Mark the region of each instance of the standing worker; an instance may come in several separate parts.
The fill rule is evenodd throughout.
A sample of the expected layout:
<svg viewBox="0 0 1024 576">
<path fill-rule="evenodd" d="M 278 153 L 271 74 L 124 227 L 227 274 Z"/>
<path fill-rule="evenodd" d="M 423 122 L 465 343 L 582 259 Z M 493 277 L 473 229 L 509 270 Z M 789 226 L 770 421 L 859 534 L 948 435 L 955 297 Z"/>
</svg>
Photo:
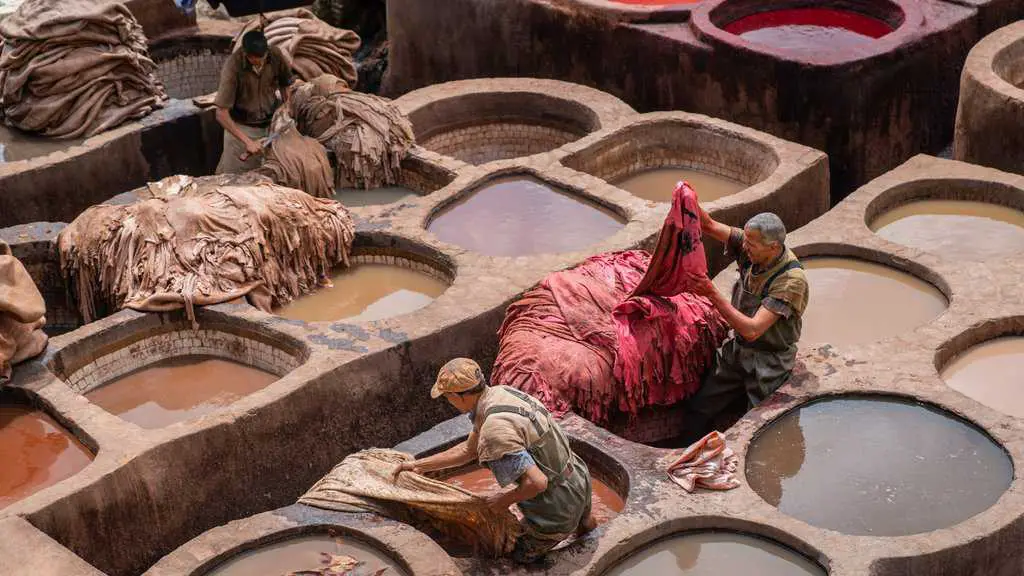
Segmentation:
<svg viewBox="0 0 1024 576">
<path fill-rule="evenodd" d="M 591 513 L 591 479 L 587 466 L 571 449 L 565 433 L 539 401 L 521 391 L 503 386 L 489 386 L 476 362 L 466 358 L 455 358 L 442 367 L 431 391 L 431 398 L 443 397 L 461 412 L 469 414 L 474 427 L 467 440 L 442 453 L 402 464 L 396 472 L 409 471 L 420 473 L 463 466 L 476 460 L 491 471 L 502 488 L 514 483 L 517 487 L 487 496 L 489 506 L 496 510 L 504 510 L 517 503 L 524 516 L 524 533 L 517 541 L 511 556 L 518 562 L 527 563 L 537 560 L 573 533 L 581 534 L 594 528 L 597 524 Z"/>
<path fill-rule="evenodd" d="M 259 156 L 262 150 L 260 140 L 266 136 L 268 126 L 275 111 L 287 98 L 293 75 L 286 60 L 278 48 L 270 46 L 262 31 L 254 30 L 242 36 L 242 47 L 229 56 L 223 67 L 215 101 L 217 120 L 224 129 L 224 142 L 222 155 L 216 171 L 218 174 L 248 171 L 259 167 Z"/>
<path fill-rule="evenodd" d="M 738 262 L 740 275 L 729 301 L 706 276 L 693 291 L 708 298 L 734 331 L 718 350 L 712 368 L 699 390 L 687 400 L 686 427 L 696 436 L 708 432 L 715 418 L 725 411 L 733 402 L 746 397 L 748 409 L 759 403 L 781 386 L 789 377 L 794 366 L 802 325 L 802 316 L 809 300 L 809 289 L 803 267 L 793 252 L 785 247 L 786 229 L 780 218 L 772 213 L 760 213 L 751 218 L 742 230 L 715 221 L 700 207 L 702 233 L 722 242 Z"/>
</svg>

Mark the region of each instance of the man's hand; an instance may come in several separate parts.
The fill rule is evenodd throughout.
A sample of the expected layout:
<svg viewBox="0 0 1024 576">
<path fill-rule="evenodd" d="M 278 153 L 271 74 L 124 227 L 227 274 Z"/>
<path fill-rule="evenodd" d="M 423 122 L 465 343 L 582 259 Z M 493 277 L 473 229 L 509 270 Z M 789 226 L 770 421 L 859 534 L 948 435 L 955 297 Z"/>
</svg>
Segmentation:
<svg viewBox="0 0 1024 576">
<path fill-rule="evenodd" d="M 262 153 L 262 146 L 260 142 L 248 138 L 245 144 L 246 151 L 241 157 L 240 155 L 240 160 L 245 161 L 250 157 Z"/>
<path fill-rule="evenodd" d="M 393 477 L 393 481 L 397 481 L 400 474 L 407 471 L 416 472 L 416 461 L 414 460 L 403 462 L 397 466 L 394 472 Z"/>
<path fill-rule="evenodd" d="M 715 300 L 715 296 L 719 294 L 717 288 L 708 276 L 703 276 L 696 280 L 693 286 L 692 292 L 697 295 L 706 297 L 714 302 Z"/>
<path fill-rule="evenodd" d="M 506 493 L 500 492 L 497 492 L 486 495 L 484 499 L 489 509 L 494 512 L 499 513 L 507 510 L 509 506 L 506 502 Z"/>
</svg>

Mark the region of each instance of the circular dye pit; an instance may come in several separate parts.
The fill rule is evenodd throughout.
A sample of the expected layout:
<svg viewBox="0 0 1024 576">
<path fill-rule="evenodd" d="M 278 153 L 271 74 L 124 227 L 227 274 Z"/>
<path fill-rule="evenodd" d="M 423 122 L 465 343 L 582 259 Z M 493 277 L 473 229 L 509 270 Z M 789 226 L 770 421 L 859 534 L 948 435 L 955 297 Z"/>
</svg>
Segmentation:
<svg viewBox="0 0 1024 576">
<path fill-rule="evenodd" d="M 594 204 L 557 190 L 531 177 L 513 176 L 492 180 L 463 199 L 447 207 L 429 223 L 428 230 L 442 240 L 482 254 L 493 256 L 517 256 L 544 253 L 559 253 L 580 250 L 613 234 L 624 226 L 624 222 L 615 214 Z"/>
<path fill-rule="evenodd" d="M 614 185 L 642 199 L 660 202 L 671 202 L 673 193 L 679 181 L 686 181 L 696 191 L 701 202 L 706 203 L 734 194 L 746 188 L 746 184 L 721 176 L 705 172 L 681 168 L 658 168 L 630 175 L 614 182 Z"/>
<path fill-rule="evenodd" d="M 362 189 L 344 188 L 337 190 L 333 198 L 347 207 L 357 207 L 389 204 L 418 197 L 416 193 L 407 188 L 396 186 L 394 187 L 385 187 L 366 190 Z"/>
<path fill-rule="evenodd" d="M 624 498 L 607 484 L 592 474 L 591 478 L 592 496 L 592 513 L 599 524 L 604 524 L 619 514 L 625 506 Z M 487 469 L 480 467 L 474 467 L 463 472 L 447 477 L 445 481 L 473 493 L 484 494 L 501 490 L 493 474 Z"/>
<path fill-rule="evenodd" d="M 636 5 L 665 6 L 676 5 L 695 4 L 704 0 L 609 0 L 613 3 L 619 4 Z"/>
<path fill-rule="evenodd" d="M 164 359 L 124 375 L 87 393 L 86 398 L 103 409 L 143 428 L 158 428 L 213 412 L 265 387 L 280 377 L 253 367 L 211 356 L 187 355 Z"/>
<path fill-rule="evenodd" d="M 710 531 L 679 534 L 657 541 L 634 552 L 604 573 L 604 576 L 728 576 L 734 575 L 779 576 L 823 576 L 827 573 L 822 568 L 790 549 L 761 538 L 738 533 Z"/>
<path fill-rule="evenodd" d="M 211 571 L 206 572 L 204 576 L 239 576 L 300 574 L 325 568 L 334 561 L 338 567 L 337 574 L 349 574 L 340 568 L 360 561 L 353 574 L 403 576 L 408 573 L 383 552 L 363 543 L 344 536 L 335 537 L 327 534 L 296 537 L 266 545 L 233 557 Z"/>
<path fill-rule="evenodd" d="M 0 495 L 0 509 L 5 507 L 32 494 L 72 476 L 87 466 L 93 458 L 92 453 L 64 428 L 43 412 L 26 406 L 12 405 L 0 405 Z"/>
<path fill-rule="evenodd" d="M 885 21 L 856 12 L 829 8 L 795 8 L 783 10 L 772 10 L 748 15 L 725 25 L 724 30 L 748 41 L 790 52 L 817 54 L 823 51 L 842 52 L 867 46 L 873 41 L 892 32 L 893 28 Z"/>
<path fill-rule="evenodd" d="M 410 268 L 388 264 L 356 263 L 334 275 L 332 279 L 333 286 L 320 288 L 315 292 L 301 297 L 274 311 L 276 315 L 291 319 L 309 322 L 345 320 L 349 322 L 366 322 L 406 314 L 427 306 L 443 293 L 448 287 L 447 283 L 433 276 Z"/>
<path fill-rule="evenodd" d="M 941 372 L 941 376 L 949 386 L 985 405 L 1004 413 L 1017 417 L 1024 417 L 1024 380 L 1021 375 L 1024 368 L 1024 336 L 1008 336 L 987 341 L 970 348 L 952 360 Z"/>
<path fill-rule="evenodd" d="M 1007 207 L 983 202 L 939 200 L 924 200 L 905 204 L 883 214 L 871 223 L 871 229 L 881 237 L 894 242 L 932 252 L 953 259 L 978 259 L 1017 256 L 1024 250 L 1024 212 Z"/>
<path fill-rule="evenodd" d="M 770 424 L 752 440 L 747 452 L 746 473 L 748 483 L 763 499 L 784 513 L 815 526 L 854 535 L 895 536 L 921 533 L 952 526 L 991 507 L 1009 486 L 1013 475 L 1010 459 L 1002 449 L 980 431 L 940 411 L 917 404 L 886 398 L 839 398 L 811 403 L 789 412 Z"/>
<path fill-rule="evenodd" d="M 910 331 L 929 322 L 943 313 L 948 305 L 946 298 L 937 288 L 913 276 L 890 267 L 852 258 L 814 257 L 802 260 L 808 280 L 810 291 L 809 303 L 802 320 L 801 342 L 845 345 L 871 342 Z"/>
</svg>

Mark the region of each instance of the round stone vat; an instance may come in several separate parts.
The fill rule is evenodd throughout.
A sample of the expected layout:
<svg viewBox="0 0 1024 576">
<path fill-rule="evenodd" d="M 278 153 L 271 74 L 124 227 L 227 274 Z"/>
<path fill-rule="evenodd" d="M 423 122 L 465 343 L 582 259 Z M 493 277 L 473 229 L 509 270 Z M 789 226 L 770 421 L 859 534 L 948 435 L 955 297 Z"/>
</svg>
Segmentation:
<svg viewBox="0 0 1024 576">
<path fill-rule="evenodd" d="M 1021 392 L 1021 370 L 1024 365 L 1024 329 L 1001 326 L 997 322 L 995 328 L 1004 330 L 980 331 L 976 329 L 968 332 L 948 346 L 944 346 L 936 362 L 936 367 L 944 381 L 952 388 L 991 408 L 1018 418 L 1024 417 L 1024 396 Z"/>
<path fill-rule="evenodd" d="M 981 430 L 943 410 L 896 397 L 882 396 L 840 396 L 814 401 L 787 412 L 761 429 L 749 444 L 746 457 L 746 477 L 752 489 L 782 512 L 815 526 L 853 535 L 892 536 L 916 534 L 953 526 L 991 507 L 1008 488 L 1013 477 L 1013 465 L 1007 453 Z"/>
<path fill-rule="evenodd" d="M 900 27 L 905 17 L 900 5 L 884 0 L 859 0 L 851 2 L 824 2 L 804 1 L 790 2 L 780 5 L 762 0 L 729 0 L 717 7 L 711 15 L 711 22 L 749 46 L 798 58 L 804 57 L 819 58 L 824 52 L 847 58 L 851 55 L 869 54 L 875 41 L 888 35 Z"/>
<path fill-rule="evenodd" d="M 502 175 L 485 181 L 437 208 L 427 221 L 427 229 L 443 241 L 489 256 L 519 256 L 544 253 L 560 253 L 581 250 L 615 233 L 626 224 L 619 214 L 584 197 L 561 189 L 529 173 Z"/>
<path fill-rule="evenodd" d="M 825 576 L 826 572 L 822 567 L 792 549 L 764 538 L 739 532 L 707 530 L 678 533 L 655 541 L 632 552 L 605 572 L 602 576 L 684 576 L 756 574 L 760 576 Z"/>
<path fill-rule="evenodd" d="M 857 258 L 817 256 L 801 258 L 810 287 L 810 300 L 803 316 L 801 342 L 814 344 L 853 345 L 872 342 L 910 331 L 931 321 L 943 313 L 948 306 L 948 300 L 942 291 L 916 276 L 889 266 Z"/>
<path fill-rule="evenodd" d="M 56 246 L 56 237 L 67 225 L 59 222 L 38 222 L 0 229 L 0 239 L 8 243 L 14 256 L 18 258 L 25 267 L 44 299 L 46 310 L 46 323 L 43 329 L 50 336 L 56 336 L 78 328 L 82 324 L 82 320 L 75 306 L 69 300 Z"/>
<path fill-rule="evenodd" d="M 772 148 L 739 132 L 713 125 L 701 117 L 681 117 L 651 117 L 638 121 L 563 159 L 562 164 L 570 168 L 596 176 L 642 199 L 660 202 L 671 202 L 672 193 L 678 181 L 686 179 L 696 191 L 704 204 L 734 194 L 769 177 L 780 165 L 779 156 Z"/>
<path fill-rule="evenodd" d="M 1024 191 L 1002 182 L 950 178 L 906 183 L 887 190 L 869 203 L 865 213 L 865 221 L 876 234 L 890 241 L 927 251 L 955 260 L 979 260 L 1014 257 L 1024 251 Z"/>
<path fill-rule="evenodd" d="M 584 86 L 551 80 L 510 78 L 476 79 L 436 85 L 411 92 L 395 101 L 408 116 L 413 126 L 417 142 L 426 149 L 472 164 L 483 164 L 493 161 L 533 155 L 552 150 L 597 130 L 625 115 L 634 112 L 627 105 L 612 96 Z"/>
<path fill-rule="evenodd" d="M 93 452 L 64 427 L 42 409 L 33 405 L 25 393 L 19 389 L 11 389 L 0 392 L 0 452 L 3 456 L 3 464 L 0 468 L 0 510 L 39 491 L 71 477 L 86 467 L 93 459 Z"/>
<path fill-rule="evenodd" d="M 399 180 L 394 186 L 370 189 L 339 188 L 333 198 L 349 208 L 390 204 L 412 199 L 430 194 L 450 184 L 456 178 L 454 173 L 422 159 L 414 149 L 402 162 Z"/>
<path fill-rule="evenodd" d="M 188 99 L 216 92 L 223 64 L 231 53 L 233 39 L 226 35 L 190 35 L 170 38 L 152 43 L 149 48 L 150 56 L 157 65 L 157 75 L 163 84 L 169 97 L 179 99 Z"/>
<path fill-rule="evenodd" d="M 350 259 L 350 266 L 338 269 L 332 279 L 333 286 L 321 288 L 273 311 L 277 316 L 308 322 L 324 322 L 343 321 L 347 323 L 366 322 L 404 315 L 427 306 L 447 290 L 455 278 L 454 265 L 448 257 L 425 246 L 394 237 L 379 237 L 357 236 Z"/>
<path fill-rule="evenodd" d="M 141 326 L 133 332 L 131 322 L 118 326 L 120 332 L 97 340 L 87 337 L 60 351 L 50 368 L 74 390 L 105 410 L 143 428 L 158 428 L 198 418 L 223 408 L 243 397 L 264 388 L 304 362 L 307 353 L 301 344 L 277 333 L 268 333 L 239 320 L 225 316 L 223 322 L 205 322 L 199 317 L 199 329 L 193 331 L 187 322 L 171 322 L 146 330 Z"/>
<path fill-rule="evenodd" d="M 373 515 L 334 512 L 297 504 L 245 518 L 208 530 L 167 555 L 145 572 L 143 576 L 232 576 L 305 574 L 304 570 L 321 570 L 333 562 L 338 574 L 348 574 L 352 562 L 359 562 L 352 574 L 379 574 L 401 576 L 456 576 L 461 574 L 444 551 L 423 534 L 407 525 Z"/>
</svg>

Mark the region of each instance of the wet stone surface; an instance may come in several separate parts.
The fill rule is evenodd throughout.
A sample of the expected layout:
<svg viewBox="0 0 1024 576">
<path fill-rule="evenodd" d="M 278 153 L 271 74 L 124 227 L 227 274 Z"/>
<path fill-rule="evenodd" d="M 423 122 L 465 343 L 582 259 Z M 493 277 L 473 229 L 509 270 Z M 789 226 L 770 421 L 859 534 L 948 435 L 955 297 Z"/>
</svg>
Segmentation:
<svg viewBox="0 0 1024 576">
<path fill-rule="evenodd" d="M 784 513 L 818 527 L 855 535 L 894 536 L 915 534 L 952 526 L 991 507 L 1009 486 L 1014 472 L 1006 452 L 980 431 L 933 408 L 884 397 L 849 397 L 815 402 L 793 410 L 770 424 L 751 441 L 746 460 L 746 480 L 761 497 Z"/>
</svg>

